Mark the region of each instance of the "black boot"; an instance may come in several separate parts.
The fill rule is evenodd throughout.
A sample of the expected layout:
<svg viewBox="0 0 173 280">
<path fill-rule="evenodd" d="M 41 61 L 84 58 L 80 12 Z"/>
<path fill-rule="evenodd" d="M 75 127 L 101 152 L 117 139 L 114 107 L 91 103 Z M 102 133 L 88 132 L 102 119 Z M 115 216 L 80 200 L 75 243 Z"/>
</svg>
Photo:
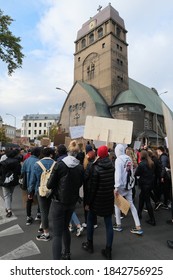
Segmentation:
<svg viewBox="0 0 173 280">
<path fill-rule="evenodd" d="M 104 257 L 109 260 L 112 260 L 112 256 L 111 251 L 112 253 L 112 248 L 110 247 L 105 246 L 107 247 L 104 249 L 103 248 L 101 252 Z"/>
<path fill-rule="evenodd" d="M 93 247 L 93 241 L 88 240 L 87 242 L 83 242 L 82 244 L 82 248 L 86 251 L 90 253 L 93 253 L 94 252 Z"/>
</svg>

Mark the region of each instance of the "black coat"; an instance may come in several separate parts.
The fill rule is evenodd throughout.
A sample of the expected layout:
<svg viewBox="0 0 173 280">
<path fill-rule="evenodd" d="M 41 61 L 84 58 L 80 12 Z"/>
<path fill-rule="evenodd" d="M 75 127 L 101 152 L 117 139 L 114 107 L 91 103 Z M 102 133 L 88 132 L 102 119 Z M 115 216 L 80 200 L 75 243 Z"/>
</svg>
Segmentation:
<svg viewBox="0 0 173 280">
<path fill-rule="evenodd" d="M 145 186 L 148 185 L 146 186 L 151 186 L 152 188 L 154 181 L 155 169 L 153 164 L 153 168 L 150 168 L 148 165 L 146 160 L 142 160 L 139 164 L 135 172 L 135 176 L 140 177 L 138 180 L 139 187 Z"/>
<path fill-rule="evenodd" d="M 1 163 L 0 161 L 2 173 L 2 182 L 4 182 L 6 175 L 8 172 L 12 172 L 14 175 L 14 179 L 12 183 L 12 186 L 17 186 L 19 183 L 19 176 L 21 173 L 21 165 L 18 159 L 16 158 L 8 158 L 3 161 Z"/>
<path fill-rule="evenodd" d="M 88 193 L 86 201 L 86 204 L 89 205 L 90 210 L 94 212 L 96 215 L 104 217 L 108 216 L 114 213 L 114 169 L 113 165 L 111 161 L 108 157 L 102 159 L 98 158 L 96 162 L 94 162 L 91 168 L 91 174 L 90 183 L 88 187 Z"/>
<path fill-rule="evenodd" d="M 79 164 L 73 168 L 69 168 L 62 160 L 59 160 L 55 165 L 49 178 L 47 185 L 48 189 L 52 189 L 52 197 L 57 200 L 64 204 L 65 204 L 69 207 L 75 206 L 79 198 L 79 190 L 83 183 L 84 179 L 84 172 L 83 165 Z"/>
</svg>

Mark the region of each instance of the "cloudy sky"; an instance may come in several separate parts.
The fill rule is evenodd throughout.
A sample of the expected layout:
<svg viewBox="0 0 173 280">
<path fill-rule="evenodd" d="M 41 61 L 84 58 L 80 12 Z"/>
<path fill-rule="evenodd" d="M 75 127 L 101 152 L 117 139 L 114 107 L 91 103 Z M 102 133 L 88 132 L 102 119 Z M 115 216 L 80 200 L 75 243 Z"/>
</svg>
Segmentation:
<svg viewBox="0 0 173 280">
<path fill-rule="evenodd" d="M 73 85 L 74 53 L 74 41 L 76 40 L 77 32 L 88 19 L 96 14 L 99 4 L 104 8 L 110 3 L 106 0 L 30 0 L 0 0 L 0 9 L 15 20 L 12 24 L 10 28 L 14 35 L 21 38 L 21 43 L 25 57 L 22 68 L 17 70 L 12 76 L 8 76 L 6 65 L 0 60 L 0 115 L 3 119 L 4 123 L 14 125 L 14 117 L 16 117 L 17 127 L 21 128 L 21 120 L 24 115 L 38 113 L 59 113 L 66 97 L 66 92 L 56 90 L 56 86 L 62 88 L 68 93 Z M 162 1 L 154 0 L 111 0 L 111 5 L 119 12 L 120 16 L 124 19 L 127 32 L 129 68 L 129 77 L 147 86 L 156 88 L 159 94 L 168 91 L 160 96 L 173 111 L 173 54 L 172 50 L 173 42 L 173 0 L 167 0 Z M 6 112 L 14 116 L 6 115 Z"/>
</svg>

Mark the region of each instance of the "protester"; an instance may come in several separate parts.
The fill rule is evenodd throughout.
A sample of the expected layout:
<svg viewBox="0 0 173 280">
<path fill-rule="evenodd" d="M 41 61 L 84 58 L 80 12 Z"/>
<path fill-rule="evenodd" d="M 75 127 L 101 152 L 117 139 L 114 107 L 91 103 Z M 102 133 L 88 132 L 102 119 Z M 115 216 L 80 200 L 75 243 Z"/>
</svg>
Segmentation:
<svg viewBox="0 0 173 280">
<path fill-rule="evenodd" d="M 163 195 L 164 203 L 161 207 L 167 210 L 169 209 L 168 204 L 168 203 L 170 200 L 171 185 L 171 181 L 169 177 L 167 175 L 166 169 L 168 168 L 169 170 L 170 166 L 169 158 L 165 151 L 164 147 L 160 146 L 158 147 L 157 148 L 157 152 L 162 168 L 160 178 L 160 183 Z"/>
<path fill-rule="evenodd" d="M 154 163 L 149 156 L 147 151 L 146 150 L 142 150 L 141 153 L 141 161 L 138 166 L 136 170 L 135 175 L 140 178 L 138 178 L 138 182 L 140 190 L 139 199 L 138 216 L 139 214 L 140 219 L 142 219 L 142 211 L 145 203 L 148 214 L 150 218 L 149 220 L 146 220 L 147 223 L 153 226 L 157 225 L 156 224 L 153 208 L 151 204 L 150 198 L 151 196 L 151 192 L 153 188 L 154 178 Z"/>
<path fill-rule="evenodd" d="M 114 168 L 110 159 L 109 159 L 107 146 L 100 146 L 97 151 L 98 158 L 93 163 L 88 193 L 86 203 L 85 209 L 88 210 L 87 223 L 87 241 L 82 243 L 82 248 L 86 251 L 90 253 L 94 252 L 93 240 L 94 232 L 94 219 L 95 215 L 103 217 L 106 229 L 106 248 L 101 251 L 102 255 L 107 259 L 112 259 L 112 249 L 113 235 L 112 220 L 112 216 L 114 209 Z"/>
<path fill-rule="evenodd" d="M 39 194 L 39 188 L 41 176 L 43 171 L 41 167 L 40 167 L 38 163 L 39 161 L 37 161 L 36 163 L 35 161 L 32 179 L 29 188 L 29 194 L 27 198 L 32 199 L 34 194 L 38 195 L 37 196 L 41 214 L 41 225 L 43 230 L 41 234 L 40 234 L 35 238 L 39 241 L 49 241 L 51 237 L 50 238 L 49 229 L 49 219 L 48 221 L 49 210 L 51 202 L 51 197 L 41 196 Z M 42 150 L 42 157 L 40 161 L 42 163 L 46 169 L 46 170 L 50 170 L 51 167 L 54 162 L 53 158 L 54 156 L 54 150 L 51 148 L 47 147 Z M 41 230 L 38 231 L 41 232 Z"/>
<path fill-rule="evenodd" d="M 31 149 L 31 155 L 27 158 L 24 161 L 23 166 L 22 164 L 21 174 L 25 179 L 26 181 L 27 193 L 28 191 L 29 193 L 32 180 L 32 178 L 34 171 L 34 165 L 39 159 L 41 149 L 38 147 Z M 26 225 L 31 225 L 33 221 L 33 219 L 31 215 L 31 213 L 33 202 L 33 196 L 30 196 L 30 194 L 28 198 L 27 196 L 26 207 L 26 214 L 27 216 Z M 39 205 L 38 204 L 37 214 L 35 220 L 41 220 L 41 217 Z M 26 179 L 25 177 L 26 175 Z"/>
<path fill-rule="evenodd" d="M 6 217 L 10 218 L 12 215 L 12 202 L 13 194 L 15 187 L 19 185 L 19 176 L 21 173 L 21 165 L 19 160 L 17 159 L 19 152 L 18 150 L 12 150 L 6 153 L 7 158 L 0 162 L 2 175 L 2 182 L 3 188 L 2 186 L 3 195 L 5 202 L 6 214 L 7 212 Z"/>
<path fill-rule="evenodd" d="M 115 164 L 115 196 L 121 195 L 121 196 L 125 197 L 130 204 L 130 208 L 135 224 L 135 228 L 130 229 L 131 233 L 132 233 L 139 235 L 143 235 L 143 231 L 141 228 L 140 222 L 136 208 L 133 202 L 132 191 L 135 181 L 130 184 L 130 180 L 128 180 L 128 172 L 130 171 L 132 178 L 133 176 L 133 166 L 131 158 L 127 155 L 125 153 L 125 148 L 122 144 L 118 144 L 115 148 L 115 153 L 116 157 Z M 123 229 L 121 225 L 121 215 L 120 210 L 115 204 L 115 212 L 116 224 L 112 228 L 116 231 L 121 232 Z"/>
<path fill-rule="evenodd" d="M 54 168 L 50 177 L 47 185 L 49 189 L 52 189 L 52 200 L 50 212 L 50 220 L 52 223 L 53 237 L 52 248 L 53 258 L 54 260 L 67 259 L 71 259 L 71 235 L 69 229 L 69 225 L 72 214 L 74 210 L 79 197 L 79 190 L 83 183 L 84 175 L 84 171 L 83 167 L 80 163 L 80 161 L 76 159 L 79 151 L 79 147 L 76 141 L 73 139 L 68 147 L 68 155 L 58 162 L 56 164 Z M 62 239 L 64 244 L 64 252 L 62 249 Z"/>
</svg>

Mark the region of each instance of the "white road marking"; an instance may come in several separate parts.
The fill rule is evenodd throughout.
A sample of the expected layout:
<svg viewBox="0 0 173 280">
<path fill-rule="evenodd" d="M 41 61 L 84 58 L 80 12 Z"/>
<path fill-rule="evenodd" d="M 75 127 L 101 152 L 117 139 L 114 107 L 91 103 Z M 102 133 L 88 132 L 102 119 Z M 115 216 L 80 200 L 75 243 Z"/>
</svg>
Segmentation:
<svg viewBox="0 0 173 280">
<path fill-rule="evenodd" d="M 0 256 L 0 260 L 14 260 L 30 256 L 38 254 L 40 254 L 40 251 L 36 245 L 31 239 L 30 241 L 24 244 L 12 251 L 6 254 L 1 257 Z"/>
<path fill-rule="evenodd" d="M 17 225 L 12 226 L 2 231 L 0 231 L 0 237 L 12 235 L 17 234 L 23 233 L 24 232 L 21 227 L 17 224 Z"/>
</svg>

